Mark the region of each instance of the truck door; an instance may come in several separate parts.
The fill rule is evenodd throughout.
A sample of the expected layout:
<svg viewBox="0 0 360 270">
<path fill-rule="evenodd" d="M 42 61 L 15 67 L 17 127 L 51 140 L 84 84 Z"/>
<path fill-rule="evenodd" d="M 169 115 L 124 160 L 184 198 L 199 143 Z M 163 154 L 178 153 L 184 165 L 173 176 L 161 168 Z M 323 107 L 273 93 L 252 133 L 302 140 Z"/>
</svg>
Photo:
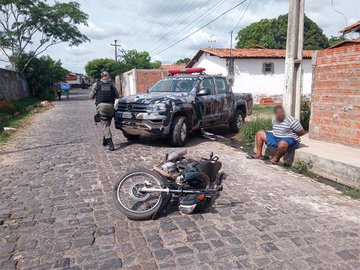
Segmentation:
<svg viewBox="0 0 360 270">
<path fill-rule="evenodd" d="M 214 108 L 216 111 L 213 113 L 216 115 L 216 119 L 217 123 L 226 123 L 229 119 L 232 109 L 233 104 L 232 101 L 232 93 L 230 90 L 229 83 L 227 79 L 222 77 L 215 77 L 216 91 L 216 97 L 215 95 L 216 103 L 217 104 Z"/>
<path fill-rule="evenodd" d="M 214 121 L 214 106 L 215 86 L 213 78 L 204 78 L 200 83 L 198 89 L 198 91 L 202 89 L 209 89 L 210 93 L 210 95 L 200 96 L 197 97 L 199 103 L 199 107 L 202 115 L 202 125 L 205 126 L 211 125 Z"/>
</svg>

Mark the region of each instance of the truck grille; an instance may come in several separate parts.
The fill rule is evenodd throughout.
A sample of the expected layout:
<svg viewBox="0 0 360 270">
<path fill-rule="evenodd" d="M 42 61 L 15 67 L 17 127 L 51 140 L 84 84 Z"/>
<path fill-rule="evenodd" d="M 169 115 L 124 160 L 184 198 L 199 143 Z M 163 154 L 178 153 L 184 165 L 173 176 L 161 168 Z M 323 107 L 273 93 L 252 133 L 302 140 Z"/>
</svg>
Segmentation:
<svg viewBox="0 0 360 270">
<path fill-rule="evenodd" d="M 138 113 L 143 112 L 147 112 L 147 108 L 149 104 L 126 103 L 119 103 L 118 107 L 118 111 L 127 112 L 134 112 Z"/>
</svg>

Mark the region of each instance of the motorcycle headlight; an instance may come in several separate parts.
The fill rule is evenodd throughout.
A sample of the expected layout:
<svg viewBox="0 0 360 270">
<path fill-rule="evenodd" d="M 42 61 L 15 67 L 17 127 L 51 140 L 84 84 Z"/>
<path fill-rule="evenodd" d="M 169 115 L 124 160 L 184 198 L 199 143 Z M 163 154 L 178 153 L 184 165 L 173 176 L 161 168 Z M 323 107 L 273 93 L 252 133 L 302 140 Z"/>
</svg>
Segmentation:
<svg viewBox="0 0 360 270">
<path fill-rule="evenodd" d="M 166 110 L 166 105 L 163 103 L 157 103 L 159 104 L 155 104 L 148 106 L 147 111 L 148 112 L 150 113 L 155 112 L 162 112 Z"/>
</svg>

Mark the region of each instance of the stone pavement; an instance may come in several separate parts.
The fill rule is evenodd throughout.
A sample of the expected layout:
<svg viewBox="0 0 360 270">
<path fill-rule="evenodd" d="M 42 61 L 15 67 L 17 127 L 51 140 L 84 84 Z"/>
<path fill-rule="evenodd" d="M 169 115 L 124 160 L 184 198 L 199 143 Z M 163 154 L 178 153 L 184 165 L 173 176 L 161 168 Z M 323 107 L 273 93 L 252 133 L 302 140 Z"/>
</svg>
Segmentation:
<svg viewBox="0 0 360 270">
<path fill-rule="evenodd" d="M 0 269 L 137 269 L 340 269 L 360 269 L 360 202 L 343 196 L 332 188 L 295 174 L 283 168 L 266 165 L 260 161 L 247 160 L 244 154 L 220 143 L 194 137 L 187 146 L 191 157 L 206 156 L 213 150 L 223 162 L 223 169 L 228 175 L 222 195 L 214 206 L 205 213 L 194 215 L 182 215 L 175 211 L 154 221 L 136 222 L 127 220 L 117 209 L 112 200 L 112 189 L 116 179 L 126 171 L 139 166 L 148 168 L 162 159 L 165 153 L 171 149 L 163 140 L 143 139 L 133 144 L 128 143 L 119 131 L 114 131 L 117 151 L 108 152 L 101 145 L 101 129 L 93 123 L 94 103 L 86 99 L 87 90 L 76 90 L 70 101 L 55 102 L 55 108 L 36 116 L 34 123 L 18 132 L 12 142 L 1 148 L 0 161 Z"/>
</svg>

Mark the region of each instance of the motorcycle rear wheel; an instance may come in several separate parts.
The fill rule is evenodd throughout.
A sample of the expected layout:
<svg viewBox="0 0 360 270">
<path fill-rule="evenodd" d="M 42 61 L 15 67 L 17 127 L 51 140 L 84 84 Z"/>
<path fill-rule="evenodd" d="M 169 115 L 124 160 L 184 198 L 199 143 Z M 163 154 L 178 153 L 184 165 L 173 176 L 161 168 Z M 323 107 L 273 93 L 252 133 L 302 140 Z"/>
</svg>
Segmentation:
<svg viewBox="0 0 360 270">
<path fill-rule="evenodd" d="M 139 188 L 144 187 L 145 181 L 151 184 L 153 188 L 161 188 L 163 181 L 162 177 L 156 173 L 152 171 L 144 169 L 137 169 L 129 172 L 120 178 L 115 185 L 113 193 L 113 197 L 116 204 L 120 211 L 127 217 L 132 220 L 147 220 L 152 218 L 159 210 L 161 206 L 163 198 L 161 192 L 143 193 L 139 191 Z"/>
</svg>

